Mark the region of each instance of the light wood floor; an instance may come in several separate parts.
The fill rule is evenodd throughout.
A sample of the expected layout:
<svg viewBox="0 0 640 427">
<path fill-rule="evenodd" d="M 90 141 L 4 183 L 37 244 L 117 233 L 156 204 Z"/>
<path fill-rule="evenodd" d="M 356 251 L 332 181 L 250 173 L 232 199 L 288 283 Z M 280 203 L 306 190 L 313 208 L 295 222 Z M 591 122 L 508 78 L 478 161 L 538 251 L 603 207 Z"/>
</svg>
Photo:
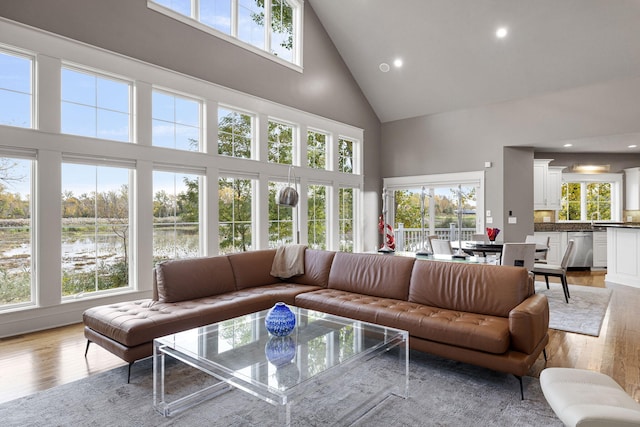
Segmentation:
<svg viewBox="0 0 640 427">
<path fill-rule="evenodd" d="M 69 326 L 8 338 L 0 339 L 0 403 L 43 390 L 127 364 L 96 345 L 91 345 L 86 360 L 84 354 L 86 342 L 83 336 L 81 323 Z M 635 399 L 640 401 L 640 324 L 637 314 L 640 303 L 640 289 L 623 286 L 609 285 L 615 290 L 599 337 L 595 337 L 550 330 L 550 342 L 547 348 L 548 359 L 546 366 L 541 356 L 529 374 L 536 378 L 544 367 L 574 367 L 600 371 L 613 377 Z M 604 287 L 604 272 L 570 272 L 569 283 L 590 286 Z"/>
</svg>

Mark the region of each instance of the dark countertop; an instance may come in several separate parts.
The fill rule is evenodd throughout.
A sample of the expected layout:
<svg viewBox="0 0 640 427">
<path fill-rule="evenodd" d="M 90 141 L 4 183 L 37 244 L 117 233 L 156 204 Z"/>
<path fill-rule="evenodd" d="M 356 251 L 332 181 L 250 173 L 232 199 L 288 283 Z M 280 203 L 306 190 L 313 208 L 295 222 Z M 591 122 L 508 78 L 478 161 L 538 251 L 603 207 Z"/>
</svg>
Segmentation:
<svg viewBox="0 0 640 427">
<path fill-rule="evenodd" d="M 597 223 L 593 225 L 595 226 L 605 228 L 609 227 L 614 228 L 627 228 L 640 229 L 640 223 Z"/>
<path fill-rule="evenodd" d="M 534 232 L 551 232 L 574 231 L 605 231 L 607 227 L 628 228 L 636 228 L 640 229 L 640 223 L 603 222 L 559 222 L 555 223 L 552 222 L 548 223 L 534 223 Z"/>
</svg>

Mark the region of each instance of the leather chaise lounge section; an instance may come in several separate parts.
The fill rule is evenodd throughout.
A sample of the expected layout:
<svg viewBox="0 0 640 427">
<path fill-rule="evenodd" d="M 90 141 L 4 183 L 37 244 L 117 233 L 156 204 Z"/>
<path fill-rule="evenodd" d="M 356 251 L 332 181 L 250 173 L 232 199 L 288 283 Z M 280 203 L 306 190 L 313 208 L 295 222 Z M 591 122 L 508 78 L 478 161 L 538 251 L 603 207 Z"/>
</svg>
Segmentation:
<svg viewBox="0 0 640 427">
<path fill-rule="evenodd" d="M 91 308 L 83 314 L 87 341 L 98 344 L 129 363 L 152 355 L 152 343 L 154 338 L 269 308 L 279 301 L 292 305 L 406 330 L 410 334 L 409 345 L 413 349 L 515 375 L 520 379 L 527 373 L 548 342 L 549 309 L 546 296 L 534 293 L 533 282 L 525 268 L 419 260 L 407 257 L 322 251 L 307 249 L 305 253 L 305 274 L 282 281 L 269 275 L 276 250 L 265 250 L 218 256 L 159 262 L 154 271 L 154 295 L 152 299 L 119 303 Z"/>
</svg>

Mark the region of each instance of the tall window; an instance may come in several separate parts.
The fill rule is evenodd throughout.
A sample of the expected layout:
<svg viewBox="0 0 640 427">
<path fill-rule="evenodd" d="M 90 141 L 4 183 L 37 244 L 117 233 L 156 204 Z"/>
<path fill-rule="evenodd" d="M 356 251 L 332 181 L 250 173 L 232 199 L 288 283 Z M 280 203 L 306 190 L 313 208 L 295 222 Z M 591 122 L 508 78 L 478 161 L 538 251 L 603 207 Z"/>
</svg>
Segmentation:
<svg viewBox="0 0 640 427">
<path fill-rule="evenodd" d="M 270 162 L 284 164 L 292 164 L 293 154 L 294 134 L 294 130 L 293 126 L 273 121 L 269 121 L 268 126 L 268 161 Z"/>
<path fill-rule="evenodd" d="M 560 220 L 573 220 L 580 221 L 603 220 L 612 220 L 612 183 L 606 182 L 566 182 L 562 184 L 561 210 L 558 215 Z"/>
<path fill-rule="evenodd" d="M 114 167 L 64 163 L 62 169 L 62 296 L 81 296 L 87 293 L 129 287 L 129 280 L 130 219 L 129 214 L 129 169 Z"/>
<path fill-rule="evenodd" d="M 200 255 L 199 198 L 201 177 L 197 175 L 157 171 L 153 172 L 153 252 L 154 262 L 168 259 L 194 257 Z"/>
<path fill-rule="evenodd" d="M 343 138 L 339 138 L 338 145 L 338 171 L 348 173 L 354 173 L 354 142 L 351 140 Z"/>
<path fill-rule="evenodd" d="M 0 157 L 0 240 L 2 248 L 0 252 L 0 309 L 26 303 L 31 303 L 33 295 L 32 288 L 32 266 L 31 183 L 31 168 L 33 162 L 29 160 Z"/>
<path fill-rule="evenodd" d="M 458 215 L 459 214 L 462 227 L 462 240 L 471 240 L 472 235 L 476 233 L 477 189 L 474 185 L 449 185 L 443 186 L 428 186 L 395 190 L 393 194 L 393 206 L 394 218 L 390 220 L 395 230 L 397 250 L 416 251 L 422 249 L 425 244 L 422 240 L 422 219 L 421 215 L 422 193 L 424 187 L 424 199 L 425 231 L 428 235 L 436 235 L 443 239 L 450 240 L 457 240 Z"/>
<path fill-rule="evenodd" d="M 61 129 L 63 133 L 127 142 L 131 141 L 131 83 L 87 71 L 62 67 L 62 74 L 61 90 L 62 104 Z"/>
<path fill-rule="evenodd" d="M 219 239 L 220 253 L 244 252 L 252 249 L 253 224 L 252 219 L 253 181 L 249 179 L 219 178 Z"/>
<path fill-rule="evenodd" d="M 33 81 L 33 62 L 32 58 L 25 56 L 0 50 L 0 125 L 5 125 L 28 128 L 32 127 Z"/>
<path fill-rule="evenodd" d="M 190 151 L 200 151 L 201 147 L 201 103 L 198 101 L 164 92 L 154 91 L 152 97 L 152 137 L 153 145 L 157 146 Z"/>
<path fill-rule="evenodd" d="M 301 41 L 302 35 L 299 29 L 302 16 L 301 9 L 301 2 L 294 0 L 153 0 L 148 5 L 159 11 L 180 20 L 162 8 L 153 7 L 153 3 L 160 5 L 183 16 L 197 21 L 217 31 L 211 34 L 222 33 L 261 50 L 272 54 L 289 62 L 300 65 L 300 55 L 298 47 L 302 45 Z"/>
<path fill-rule="evenodd" d="M 309 131 L 307 139 L 307 163 L 309 167 L 317 169 L 326 169 L 327 147 L 327 135 L 324 133 L 313 131 Z"/>
<path fill-rule="evenodd" d="M 340 188 L 339 191 L 339 250 L 346 252 L 353 252 L 354 248 L 354 188 Z"/>
<path fill-rule="evenodd" d="M 327 224 L 327 186 L 321 185 L 309 185 L 307 190 L 308 200 L 308 243 L 311 248 L 316 249 L 327 249 L 327 233 L 328 229 Z"/>
<path fill-rule="evenodd" d="M 222 155 L 241 158 L 252 158 L 253 129 L 253 117 L 250 115 L 231 110 L 224 108 L 219 108 L 218 113 L 218 153 Z"/>
<path fill-rule="evenodd" d="M 279 190 L 286 184 L 283 183 L 269 182 L 269 217 L 268 221 L 269 227 L 269 248 L 275 248 L 281 245 L 293 243 L 294 239 L 294 225 L 293 214 L 294 208 L 278 205 L 276 201 Z"/>
</svg>

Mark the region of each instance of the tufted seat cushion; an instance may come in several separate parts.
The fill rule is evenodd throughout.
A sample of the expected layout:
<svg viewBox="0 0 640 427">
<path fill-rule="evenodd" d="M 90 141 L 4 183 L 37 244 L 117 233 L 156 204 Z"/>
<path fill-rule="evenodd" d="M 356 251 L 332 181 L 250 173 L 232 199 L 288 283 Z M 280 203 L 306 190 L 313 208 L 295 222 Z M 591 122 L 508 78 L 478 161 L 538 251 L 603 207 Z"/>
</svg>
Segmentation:
<svg viewBox="0 0 640 427">
<path fill-rule="evenodd" d="M 507 318 L 443 309 L 405 301 L 370 296 L 332 289 L 326 289 L 296 296 L 295 305 L 302 307 L 388 326 L 408 331 L 411 336 L 428 340 L 491 353 L 501 354 L 508 350 L 510 342 L 509 322 Z"/>
<path fill-rule="evenodd" d="M 284 283 L 276 284 L 226 293 L 188 301 L 181 301 L 172 303 L 143 300 L 106 305 L 87 309 L 83 315 L 83 319 L 85 326 L 122 344 L 131 347 L 149 342 L 158 337 L 201 326 L 269 308 L 279 301 L 293 304 L 294 296 L 299 293 L 320 289 L 319 287 Z"/>
</svg>

